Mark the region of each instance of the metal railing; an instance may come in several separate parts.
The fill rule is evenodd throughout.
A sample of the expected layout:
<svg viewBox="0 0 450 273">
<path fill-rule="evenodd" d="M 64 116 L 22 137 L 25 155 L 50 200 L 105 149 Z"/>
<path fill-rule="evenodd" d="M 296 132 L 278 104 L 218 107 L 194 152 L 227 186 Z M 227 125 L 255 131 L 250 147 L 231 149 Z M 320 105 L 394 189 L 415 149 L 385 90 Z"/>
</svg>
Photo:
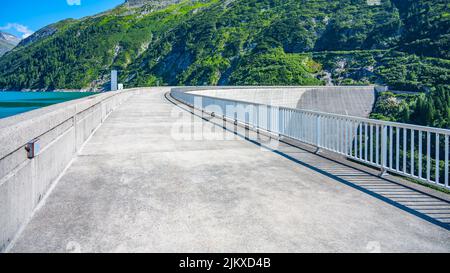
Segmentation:
<svg viewBox="0 0 450 273">
<path fill-rule="evenodd" d="M 449 189 L 449 146 L 450 130 L 362 118 L 305 110 L 274 106 L 189 93 L 175 88 L 170 94 L 176 99 L 193 107 L 246 124 L 250 126 L 294 139 L 347 157 L 359 162 L 380 168 L 384 172 L 391 172 L 406 177 L 417 179 L 424 182 Z"/>
</svg>

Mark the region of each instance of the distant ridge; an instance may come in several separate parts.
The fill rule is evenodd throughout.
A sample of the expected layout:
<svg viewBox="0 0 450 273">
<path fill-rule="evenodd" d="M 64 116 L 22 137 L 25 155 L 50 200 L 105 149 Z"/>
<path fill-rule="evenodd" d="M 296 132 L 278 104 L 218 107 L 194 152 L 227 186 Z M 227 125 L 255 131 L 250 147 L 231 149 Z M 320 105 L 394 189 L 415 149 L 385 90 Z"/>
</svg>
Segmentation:
<svg viewBox="0 0 450 273">
<path fill-rule="evenodd" d="M 0 30 L 0 56 L 4 55 L 7 52 L 14 48 L 14 47 L 22 40 L 14 35 L 5 32 L 1 32 Z"/>
</svg>

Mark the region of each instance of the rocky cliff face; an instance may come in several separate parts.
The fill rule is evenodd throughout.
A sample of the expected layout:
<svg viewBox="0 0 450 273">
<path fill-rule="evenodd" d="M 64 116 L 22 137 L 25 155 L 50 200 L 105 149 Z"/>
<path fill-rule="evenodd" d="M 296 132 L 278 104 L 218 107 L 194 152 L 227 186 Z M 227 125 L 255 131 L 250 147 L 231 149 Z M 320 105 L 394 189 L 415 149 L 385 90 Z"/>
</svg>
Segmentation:
<svg viewBox="0 0 450 273">
<path fill-rule="evenodd" d="M 146 4 L 151 4 L 157 6 L 166 6 L 171 4 L 175 4 L 180 2 L 184 0 L 126 0 L 125 3 L 127 5 L 130 7 L 137 7 L 142 6 Z"/>
</svg>

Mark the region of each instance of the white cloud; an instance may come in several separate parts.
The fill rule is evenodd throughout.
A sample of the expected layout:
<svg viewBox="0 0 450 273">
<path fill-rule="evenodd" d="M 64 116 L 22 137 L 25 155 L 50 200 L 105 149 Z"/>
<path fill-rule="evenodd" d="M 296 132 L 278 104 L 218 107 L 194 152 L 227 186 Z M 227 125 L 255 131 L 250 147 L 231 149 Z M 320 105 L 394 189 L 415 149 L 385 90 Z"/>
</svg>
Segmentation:
<svg viewBox="0 0 450 273">
<path fill-rule="evenodd" d="M 9 30 L 13 29 L 18 32 L 22 34 L 22 39 L 26 38 L 35 33 L 26 26 L 16 23 L 8 23 L 8 24 L 2 27 L 0 27 L 0 30 Z"/>
<path fill-rule="evenodd" d="M 81 5 L 81 0 L 66 0 L 68 5 L 72 6 L 75 5 Z"/>
</svg>

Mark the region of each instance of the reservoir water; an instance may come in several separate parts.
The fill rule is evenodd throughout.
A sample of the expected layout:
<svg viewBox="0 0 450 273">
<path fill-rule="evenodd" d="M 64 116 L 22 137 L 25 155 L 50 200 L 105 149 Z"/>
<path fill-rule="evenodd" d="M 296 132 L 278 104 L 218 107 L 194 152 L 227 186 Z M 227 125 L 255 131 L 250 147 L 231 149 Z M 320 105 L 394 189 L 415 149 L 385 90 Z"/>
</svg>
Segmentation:
<svg viewBox="0 0 450 273">
<path fill-rule="evenodd" d="M 0 119 L 36 109 L 63 102 L 88 96 L 92 95 L 97 93 L 87 92 L 24 92 L 4 91 L 0 91 Z"/>
</svg>

